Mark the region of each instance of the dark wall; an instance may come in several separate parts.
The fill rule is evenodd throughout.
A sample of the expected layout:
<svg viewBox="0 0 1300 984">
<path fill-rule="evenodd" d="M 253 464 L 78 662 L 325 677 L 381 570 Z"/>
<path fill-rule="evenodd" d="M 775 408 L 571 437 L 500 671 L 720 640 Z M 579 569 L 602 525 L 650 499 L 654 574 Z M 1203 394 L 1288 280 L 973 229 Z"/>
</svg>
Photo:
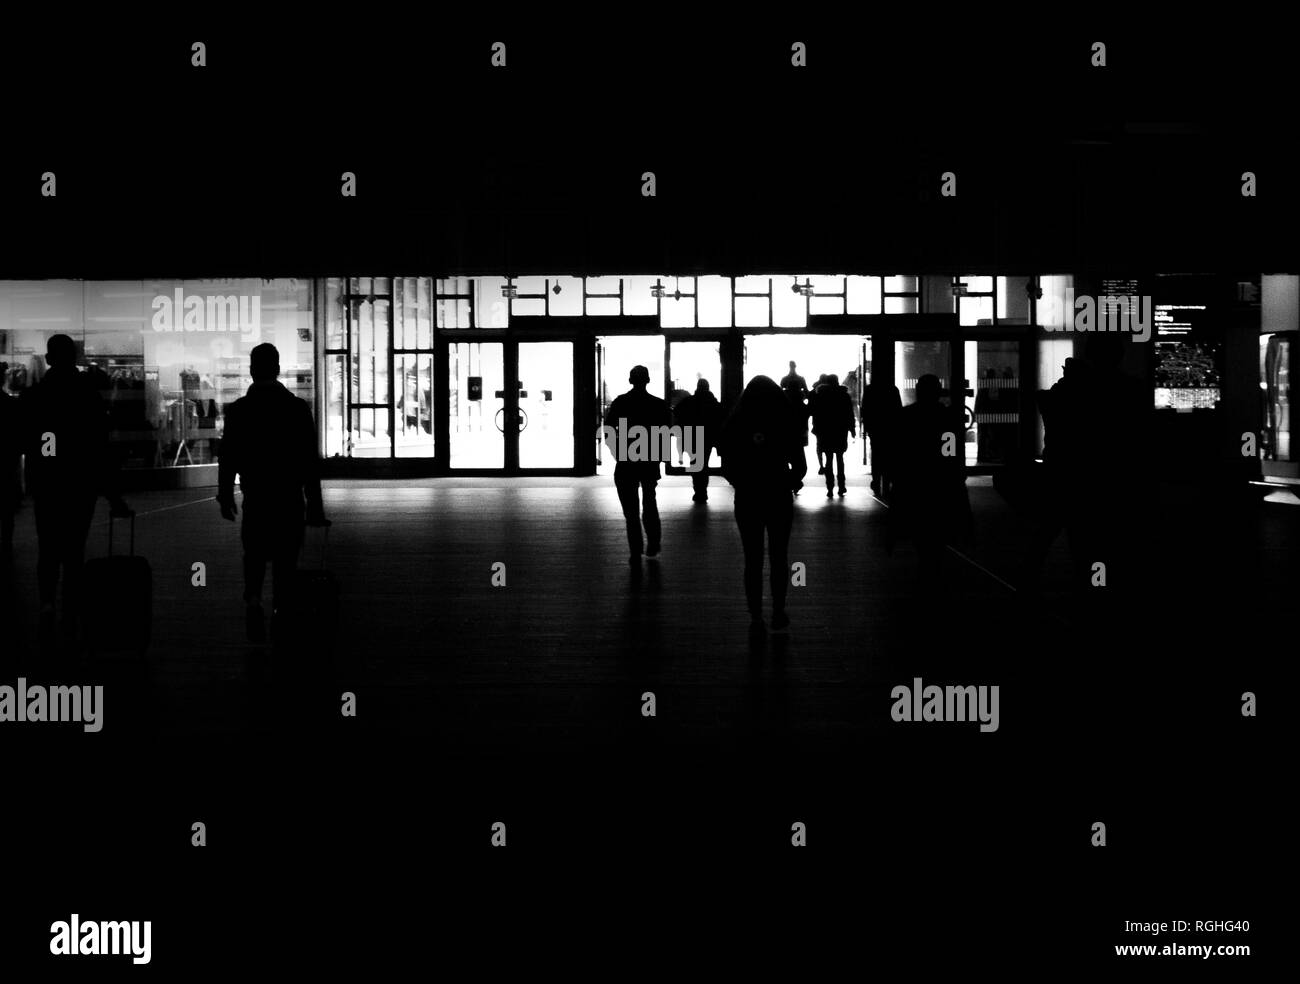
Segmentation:
<svg viewBox="0 0 1300 984">
<path fill-rule="evenodd" d="M 132 22 L 104 35 L 83 27 L 12 31 L 0 79 L 14 96 L 0 168 L 0 277 L 302 276 L 346 272 L 789 272 L 794 270 L 1067 272 L 1149 266 L 1163 270 L 1294 270 L 1295 156 L 1281 43 L 1257 32 L 1231 47 L 1219 27 L 1196 36 L 1122 34 L 1101 27 L 945 23 L 920 30 L 916 18 L 819 20 L 812 34 L 797 20 L 775 22 L 760 35 L 699 18 L 603 14 L 577 34 L 557 20 L 536 31 L 505 17 L 477 25 L 438 17 L 373 18 L 372 26 L 296 20 L 235 31 L 203 22 L 152 32 Z M 209 43 L 207 68 L 190 67 L 190 43 L 200 37 Z M 949 169 L 958 175 L 957 198 L 940 198 L 939 175 Z M 1258 172 L 1259 198 L 1241 198 L 1240 175 Z M 339 196 L 342 171 L 357 172 L 358 198 Z M 1107 68 L 1090 67 L 1090 44 L 1107 40 Z M 40 174 L 57 173 L 58 198 L 40 198 Z M 507 68 L 490 67 L 490 44 L 507 42 Z M 808 68 L 790 66 L 790 44 L 808 44 Z M 641 173 L 656 172 L 657 197 L 641 197 Z"/>
</svg>

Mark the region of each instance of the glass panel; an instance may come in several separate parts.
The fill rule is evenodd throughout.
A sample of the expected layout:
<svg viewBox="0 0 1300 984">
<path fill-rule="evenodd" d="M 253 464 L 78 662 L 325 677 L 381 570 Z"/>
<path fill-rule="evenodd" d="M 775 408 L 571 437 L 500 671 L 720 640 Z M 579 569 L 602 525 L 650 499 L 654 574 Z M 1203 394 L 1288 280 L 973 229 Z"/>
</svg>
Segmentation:
<svg viewBox="0 0 1300 984">
<path fill-rule="evenodd" d="M 1029 298 L 1027 292 L 1031 278 L 1025 276 L 1019 277 L 997 277 L 997 318 L 1000 323 L 1017 324 L 1023 325 L 1029 323 Z"/>
<path fill-rule="evenodd" d="M 396 452 L 397 457 L 432 457 L 435 451 L 432 411 L 433 386 L 432 371 L 432 356 L 427 354 L 406 354 L 394 357 L 399 383 L 396 412 L 397 431 Z"/>
<path fill-rule="evenodd" d="M 658 301 L 651 292 L 651 289 L 658 280 L 669 284 L 670 278 L 638 276 L 627 278 L 625 286 L 624 305 L 624 313 L 633 316 L 655 315 L 658 311 Z"/>
<path fill-rule="evenodd" d="M 621 278 L 612 276 L 587 277 L 584 284 L 587 295 L 618 295 L 620 292 Z"/>
<path fill-rule="evenodd" d="M 344 410 L 344 368 L 345 356 L 341 355 L 326 356 L 325 433 L 325 452 L 327 456 L 336 457 L 350 453 L 350 448 L 345 446 L 346 432 Z"/>
<path fill-rule="evenodd" d="M 845 299 L 841 297 L 821 297 L 815 296 L 809 299 L 809 314 L 822 314 L 841 315 L 845 313 Z"/>
<path fill-rule="evenodd" d="M 1013 341 L 967 341 L 965 345 L 965 358 L 968 375 L 973 368 L 973 430 L 968 433 L 967 462 L 983 464 L 1005 463 L 1014 459 L 1019 437 L 1019 344 Z"/>
<path fill-rule="evenodd" d="M 975 294 L 987 294 L 993 292 L 994 277 L 989 276 L 962 276 L 958 278 L 966 287 L 968 293 Z"/>
<path fill-rule="evenodd" d="M 884 278 L 884 290 L 885 294 L 896 293 L 918 293 L 918 278 L 914 276 L 890 276 Z"/>
<path fill-rule="evenodd" d="M 438 295 L 469 295 L 471 291 L 470 279 L 465 277 L 437 279 L 436 288 Z"/>
<path fill-rule="evenodd" d="M 386 409 L 356 408 L 352 410 L 351 456 L 367 458 L 389 457 L 391 453 L 388 412 Z"/>
<path fill-rule="evenodd" d="M 331 278 L 326 281 L 326 307 L 325 311 L 326 329 L 325 346 L 330 349 L 344 349 L 344 311 L 341 299 L 342 293 L 342 281 L 338 278 Z"/>
<path fill-rule="evenodd" d="M 1295 334 L 1274 334 L 1260 337 L 1264 364 L 1262 377 L 1264 384 L 1264 436 L 1262 452 L 1264 460 L 1286 462 L 1294 461 L 1290 442 L 1292 426 L 1290 416 L 1290 360 Z"/>
<path fill-rule="evenodd" d="M 513 282 L 518 291 L 520 297 L 545 294 L 546 288 L 546 278 L 537 276 L 516 277 Z"/>
<path fill-rule="evenodd" d="M 415 343 L 418 348 L 427 349 L 432 348 L 431 295 L 431 278 L 419 278 L 416 308 L 416 338 Z"/>
<path fill-rule="evenodd" d="M 770 303 L 767 297 L 755 298 L 735 297 L 735 314 L 737 327 L 770 327 Z"/>
<path fill-rule="evenodd" d="M 539 317 L 546 315 L 546 300 L 542 298 L 533 298 L 517 297 L 511 301 L 510 311 L 512 316 L 531 317 Z"/>
<path fill-rule="evenodd" d="M 634 366 L 641 365 L 648 369 L 650 376 L 647 393 L 664 399 L 664 337 L 660 335 L 636 336 L 601 336 L 596 339 L 599 352 L 600 377 L 598 381 L 600 412 L 594 437 L 597 443 L 598 474 L 612 475 L 614 463 L 608 449 L 600 444 L 599 422 L 603 421 L 610 404 L 617 396 L 630 390 L 629 374 Z"/>
<path fill-rule="evenodd" d="M 480 328 L 505 328 L 508 323 L 508 305 L 501 292 L 506 283 L 506 279 L 502 277 L 486 277 L 474 279 L 475 318 L 476 326 Z"/>
<path fill-rule="evenodd" d="M 448 345 L 449 413 L 449 463 L 452 468 L 504 468 L 504 368 L 502 343 L 453 342 Z"/>
<path fill-rule="evenodd" d="M 590 316 L 618 316 L 620 312 L 620 300 L 616 298 L 586 298 L 586 313 Z"/>
<path fill-rule="evenodd" d="M 736 294 L 767 294 L 770 290 L 770 278 L 763 276 L 751 275 L 736 277 L 734 288 Z"/>
<path fill-rule="evenodd" d="M 695 279 L 691 277 L 675 278 L 664 278 L 665 295 L 661 302 L 661 325 L 665 327 L 692 327 L 696 325 Z M 681 297 L 674 297 L 675 292 L 679 292 Z"/>
<path fill-rule="evenodd" d="M 847 314 L 880 314 L 882 309 L 881 279 L 877 277 L 861 276 L 848 276 L 847 281 Z"/>
<path fill-rule="evenodd" d="M 413 322 L 415 297 L 414 278 L 397 278 L 395 282 L 395 298 L 394 349 L 414 347 L 415 330 Z M 408 305 L 413 307 L 408 316 Z"/>
<path fill-rule="evenodd" d="M 392 294 L 392 282 L 391 278 L 382 277 L 378 277 L 373 279 L 373 290 L 376 295 L 383 294 Z"/>
<path fill-rule="evenodd" d="M 805 327 L 807 323 L 807 313 L 808 309 L 807 298 L 793 289 L 796 283 L 796 278 L 792 276 L 775 276 L 771 278 L 772 284 L 772 318 L 774 327 Z"/>
<path fill-rule="evenodd" d="M 938 376 L 945 393 L 941 400 L 946 405 L 951 405 L 951 398 L 947 391 L 949 386 L 951 359 L 950 344 L 945 341 L 896 341 L 894 345 L 895 365 L 895 381 L 900 393 L 902 405 L 907 406 L 914 402 L 916 382 L 923 375 L 930 374 Z"/>
<path fill-rule="evenodd" d="M 917 302 L 916 298 L 906 297 L 884 297 L 884 314 L 912 314 L 917 312 Z"/>
<path fill-rule="evenodd" d="M 815 294 L 825 295 L 838 294 L 843 294 L 845 290 L 844 276 L 834 275 L 836 276 L 810 276 L 806 278 L 811 281 Z"/>
<path fill-rule="evenodd" d="M 436 303 L 436 314 L 438 327 L 445 329 L 468 329 L 470 325 L 470 301 L 466 299 L 439 299 Z"/>
<path fill-rule="evenodd" d="M 994 301 L 992 297 L 966 297 L 958 297 L 959 305 L 959 323 L 964 326 L 992 325 L 993 307 Z"/>
<path fill-rule="evenodd" d="M 583 310 L 583 281 L 579 278 L 562 276 L 550 278 L 548 290 L 549 304 L 549 312 L 551 316 L 572 317 L 581 315 Z"/>
<path fill-rule="evenodd" d="M 699 278 L 698 284 L 699 326 L 704 327 L 731 327 L 732 319 L 732 309 L 731 282 L 729 277 L 706 276 Z"/>
<path fill-rule="evenodd" d="M 669 347 L 669 361 L 672 384 L 670 402 L 675 409 L 682 399 L 695 393 L 701 380 L 707 382 L 710 392 L 716 399 L 721 400 L 721 367 L 720 346 L 719 342 L 670 342 Z M 710 467 L 720 467 L 720 457 L 714 448 L 708 463 Z M 683 465 L 684 461 L 679 452 L 675 450 L 675 463 Z"/>
<path fill-rule="evenodd" d="M 951 314 L 957 312 L 957 299 L 954 293 L 954 280 L 951 276 L 935 275 L 926 275 L 921 278 L 922 298 L 920 305 L 927 313 L 936 314 L 940 313 Z M 888 312 L 888 299 L 886 303 Z"/>
<path fill-rule="evenodd" d="M 573 387 L 573 346 L 570 341 L 523 343 L 519 344 L 519 463 L 521 468 L 572 468 L 574 464 L 573 429 L 574 396 Z"/>
<path fill-rule="evenodd" d="M 1066 311 L 1066 290 L 1073 287 L 1073 275 L 1045 275 L 1040 277 L 1039 283 L 1044 295 L 1037 303 L 1037 322 L 1039 326 L 1060 330 L 1064 328 L 1067 322 L 1073 325 L 1074 311 Z"/>
</svg>

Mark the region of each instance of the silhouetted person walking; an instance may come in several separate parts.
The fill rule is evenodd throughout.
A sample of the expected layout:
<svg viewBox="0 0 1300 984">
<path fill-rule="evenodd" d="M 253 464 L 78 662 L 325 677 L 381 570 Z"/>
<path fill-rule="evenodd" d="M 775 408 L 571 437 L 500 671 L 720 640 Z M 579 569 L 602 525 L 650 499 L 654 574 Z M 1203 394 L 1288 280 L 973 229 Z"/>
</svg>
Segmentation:
<svg viewBox="0 0 1300 984">
<path fill-rule="evenodd" d="M 796 414 L 802 447 L 806 448 L 809 444 L 809 410 L 808 406 L 810 394 L 806 381 L 797 371 L 796 361 L 790 360 L 789 365 L 789 372 L 781 381 L 781 388 Z M 801 489 L 803 484 L 801 479 L 794 489 L 796 493 Z M 803 472 L 806 474 L 806 464 Z"/>
<path fill-rule="evenodd" d="M 944 546 L 964 538 L 969 532 L 970 514 L 965 485 L 964 438 L 965 430 L 960 411 L 943 405 L 940 401 L 942 386 L 937 376 L 926 374 L 916 384 L 916 401 L 899 413 L 898 455 L 891 516 L 911 537 L 919 554 L 922 588 L 931 589 L 939 587 L 940 562 Z"/>
<path fill-rule="evenodd" d="M 1025 586 L 1032 589 L 1046 553 L 1063 528 L 1066 532 L 1079 585 L 1089 585 L 1093 563 L 1107 564 L 1107 585 L 1112 588 L 1131 577 L 1131 542 L 1137 538 L 1132 528 L 1145 494 L 1145 456 L 1144 423 L 1150 410 L 1142 384 L 1118 370 L 1124 347 L 1118 336 L 1098 334 L 1086 338 L 1083 358 L 1067 358 L 1061 380 L 1038 396 L 1044 423 L 1044 480 L 1035 509 Z"/>
<path fill-rule="evenodd" d="M 840 385 L 837 375 L 828 375 L 826 382 L 816 393 L 813 405 L 813 431 L 816 436 L 818 454 L 826 456 L 825 478 L 828 498 L 832 498 L 836 482 L 836 468 L 838 465 L 838 491 L 841 496 L 847 494 L 844 455 L 847 450 L 849 434 L 857 435 L 851 398 L 847 389 Z"/>
<path fill-rule="evenodd" d="M 898 418 L 901 408 L 901 400 L 898 387 L 880 382 L 874 382 L 865 386 L 861 403 L 862 426 L 870 441 L 871 490 L 886 501 L 891 497 L 893 484 L 893 468 Z"/>
<path fill-rule="evenodd" d="M 676 424 L 682 428 L 684 436 L 687 428 L 699 428 L 691 438 L 694 450 L 690 464 L 696 470 L 692 472 L 693 501 L 699 503 L 707 502 L 709 481 L 708 464 L 713 449 L 717 443 L 722 414 L 719 402 L 712 394 L 707 380 L 699 378 L 695 393 L 683 398 L 677 405 L 674 412 Z"/>
<path fill-rule="evenodd" d="M 661 548 L 661 527 L 656 498 L 656 487 L 660 477 L 660 457 L 671 452 L 667 445 L 672 414 L 667 402 L 646 392 L 651 377 L 646 367 L 637 365 L 628 374 L 632 389 L 616 398 L 610 405 L 604 421 L 608 445 L 616 460 L 614 480 L 626 522 L 631 562 L 639 561 L 643 552 L 650 557 L 658 556 Z"/>
<path fill-rule="evenodd" d="M 793 519 L 793 491 L 801 483 L 807 467 L 800 435 L 801 426 L 798 416 L 779 386 L 767 376 L 755 376 L 746 387 L 733 413 L 724 425 L 720 446 L 724 475 L 735 488 L 735 515 L 744 553 L 744 589 L 753 627 L 762 628 L 762 576 L 765 533 L 770 561 L 770 580 L 773 608 L 772 629 L 779 632 L 787 630 L 790 622 L 785 610 L 789 573 L 788 551 Z"/>
<path fill-rule="evenodd" d="M 88 377 L 77 370 L 75 341 L 67 335 L 56 334 L 48 339 L 46 359 L 49 368 L 42 381 L 26 393 L 21 403 L 26 435 L 25 446 L 38 539 L 38 587 L 42 628 L 49 629 L 55 619 L 57 588 L 62 568 L 64 619 L 73 623 L 80 610 L 85 544 L 99 495 L 108 498 L 112 516 L 131 516 L 131 510 L 118 493 L 115 472 L 110 466 L 108 408 Z"/>
<path fill-rule="evenodd" d="M 828 374 L 821 374 L 808 396 L 807 405 L 808 418 L 813 421 L 813 431 L 815 435 L 816 406 L 818 396 L 829 378 Z M 818 467 L 818 476 L 825 475 L 826 471 L 824 453 L 821 446 L 817 443 L 816 452 Z"/>
<path fill-rule="evenodd" d="M 315 429 L 309 404 L 289 392 L 277 379 L 280 371 L 278 352 L 269 342 L 254 347 L 250 354 L 252 383 L 246 395 L 228 406 L 220 452 L 218 502 L 223 518 L 233 521 L 238 513 L 234 500 L 234 482 L 237 474 L 244 497 L 241 536 L 244 552 L 246 631 L 250 641 L 259 642 L 265 638 L 265 623 L 261 601 L 267 562 L 272 565 L 273 616 L 289 600 L 305 526 L 329 527 L 323 512 Z"/>
</svg>

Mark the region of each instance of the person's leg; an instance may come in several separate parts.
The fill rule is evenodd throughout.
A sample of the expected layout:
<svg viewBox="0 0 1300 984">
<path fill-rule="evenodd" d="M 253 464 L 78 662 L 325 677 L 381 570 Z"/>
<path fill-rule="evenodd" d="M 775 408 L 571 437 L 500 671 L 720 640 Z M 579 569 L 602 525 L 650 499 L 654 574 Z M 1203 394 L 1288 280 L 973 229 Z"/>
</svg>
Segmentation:
<svg viewBox="0 0 1300 984">
<path fill-rule="evenodd" d="M 846 486 L 845 460 L 843 451 L 837 451 L 835 455 L 836 462 L 838 469 L 838 487 L 841 492 L 846 492 Z"/>
<path fill-rule="evenodd" d="M 774 615 L 773 620 L 774 627 L 779 627 L 784 615 L 789 583 L 789 544 L 793 521 L 793 503 L 784 497 L 770 504 L 766 519 L 769 554 L 771 567 L 770 576 Z"/>
<path fill-rule="evenodd" d="M 703 455 L 697 453 L 691 461 L 692 467 L 699 469 L 692 473 L 693 497 L 694 501 L 702 501 L 707 498 L 708 473 L 707 466 L 708 456 L 707 449 Z"/>
<path fill-rule="evenodd" d="M 748 609 L 753 619 L 760 619 L 762 614 L 762 583 L 764 524 L 762 514 L 738 492 L 736 497 L 735 516 L 741 540 L 744 558 L 743 581 Z"/>
<path fill-rule="evenodd" d="M 654 555 L 659 552 L 661 544 L 661 524 L 657 506 L 656 488 L 657 479 L 648 479 L 642 481 L 644 525 L 647 544 L 647 555 Z"/>
<path fill-rule="evenodd" d="M 824 474 L 828 498 L 832 494 L 834 487 L 834 454 L 829 450 L 825 452 L 825 465 L 821 473 Z M 819 455 L 821 450 L 819 447 Z"/>
<path fill-rule="evenodd" d="M 272 611 L 278 612 L 293 600 L 293 591 L 303 539 L 301 529 L 295 529 L 293 523 L 286 523 L 286 528 L 277 540 L 271 556 L 272 580 Z"/>
<path fill-rule="evenodd" d="M 629 548 L 633 557 L 639 557 L 643 551 L 643 543 L 638 496 L 639 482 L 629 477 L 615 477 L 616 488 L 625 519 Z"/>
<path fill-rule="evenodd" d="M 244 570 L 244 601 L 251 607 L 260 607 L 267 564 L 271 558 L 271 554 L 262 525 L 256 518 L 249 515 L 246 508 L 245 514 L 241 527 L 241 538 L 244 550 L 243 560 Z"/>
</svg>

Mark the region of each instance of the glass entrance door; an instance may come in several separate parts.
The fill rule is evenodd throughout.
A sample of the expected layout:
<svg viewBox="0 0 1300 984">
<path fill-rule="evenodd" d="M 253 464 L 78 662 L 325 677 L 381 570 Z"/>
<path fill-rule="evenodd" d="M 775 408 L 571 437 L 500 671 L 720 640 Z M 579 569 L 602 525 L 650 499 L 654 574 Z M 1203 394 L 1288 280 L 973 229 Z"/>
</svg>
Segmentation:
<svg viewBox="0 0 1300 984">
<path fill-rule="evenodd" d="M 574 467 L 574 343 L 570 341 L 500 342 L 451 342 L 448 347 L 449 400 L 449 466 L 454 469 L 505 469 L 517 461 L 519 469 L 570 469 Z"/>
<path fill-rule="evenodd" d="M 629 375 L 633 366 L 642 365 L 649 371 L 650 379 L 647 392 L 656 397 L 664 398 L 664 369 L 665 343 L 662 335 L 613 335 L 596 337 L 596 390 L 598 414 L 592 436 L 597 445 L 597 474 L 612 475 L 616 463 L 607 448 L 601 443 L 599 428 L 613 400 L 630 389 Z"/>
<path fill-rule="evenodd" d="M 867 360 L 871 338 L 861 335 L 809 334 L 767 334 L 751 336 L 745 339 L 744 381 L 746 385 L 756 375 L 766 375 L 779 383 L 792 372 L 803 378 L 810 393 L 817 385 L 822 376 L 835 376 L 839 385 L 847 389 L 852 405 L 857 436 L 850 437 L 844 459 L 849 474 L 865 472 L 867 461 L 865 438 L 860 427 L 860 403 L 863 386 L 870 382 L 870 364 Z M 815 438 L 809 434 L 809 455 L 811 475 L 817 477 L 816 447 Z"/>
<path fill-rule="evenodd" d="M 519 468 L 574 468 L 574 426 L 573 343 L 568 341 L 518 343 L 518 408 L 515 432 L 518 442 Z"/>
<path fill-rule="evenodd" d="M 670 401 L 675 409 L 679 401 L 696 392 L 700 381 L 706 381 L 712 395 L 721 402 L 722 361 L 720 343 L 716 341 L 684 342 L 672 340 L 669 344 L 668 352 L 671 393 Z M 715 447 L 710 454 L 709 467 L 720 468 L 719 452 Z M 687 464 L 679 449 L 675 447 L 673 466 L 682 466 Z"/>
<path fill-rule="evenodd" d="M 449 464 L 451 468 L 480 469 L 499 469 L 505 466 L 505 433 L 504 342 L 451 342 L 448 347 L 449 403 Z"/>
</svg>

